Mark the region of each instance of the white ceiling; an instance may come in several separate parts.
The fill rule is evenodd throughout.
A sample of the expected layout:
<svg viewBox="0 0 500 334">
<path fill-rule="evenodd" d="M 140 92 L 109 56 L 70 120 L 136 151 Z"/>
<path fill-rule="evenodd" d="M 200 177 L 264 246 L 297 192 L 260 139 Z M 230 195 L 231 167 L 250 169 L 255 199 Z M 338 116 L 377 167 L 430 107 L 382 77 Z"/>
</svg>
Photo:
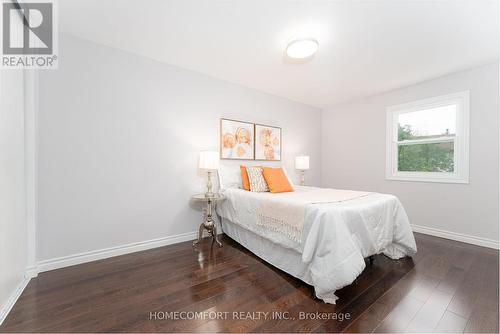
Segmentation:
<svg viewBox="0 0 500 334">
<path fill-rule="evenodd" d="M 499 10 L 497 0 L 363 0 L 328 1 L 312 0 L 79 0 L 59 0 L 60 31 L 106 45 L 118 48 L 259 90 L 315 106 L 324 107 L 394 89 L 464 69 L 495 61 L 499 54 Z M 320 45 L 318 53 L 307 63 L 293 64 L 284 57 L 284 49 L 291 38 L 303 36 L 316 38 Z"/>
</svg>

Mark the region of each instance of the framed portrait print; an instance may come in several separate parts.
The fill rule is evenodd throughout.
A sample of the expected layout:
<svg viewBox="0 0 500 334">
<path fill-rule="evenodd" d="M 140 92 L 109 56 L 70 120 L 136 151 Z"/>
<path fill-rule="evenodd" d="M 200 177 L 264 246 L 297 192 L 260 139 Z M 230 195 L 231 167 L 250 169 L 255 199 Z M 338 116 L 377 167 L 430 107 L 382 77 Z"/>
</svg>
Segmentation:
<svg viewBox="0 0 500 334">
<path fill-rule="evenodd" d="M 240 121 L 221 118 L 220 127 L 220 155 L 221 159 L 253 160 L 255 151 L 254 130 L 254 124 Z"/>
<path fill-rule="evenodd" d="M 277 127 L 255 124 L 255 160 L 279 161 L 281 160 L 282 146 L 282 139 L 281 128 Z"/>
</svg>

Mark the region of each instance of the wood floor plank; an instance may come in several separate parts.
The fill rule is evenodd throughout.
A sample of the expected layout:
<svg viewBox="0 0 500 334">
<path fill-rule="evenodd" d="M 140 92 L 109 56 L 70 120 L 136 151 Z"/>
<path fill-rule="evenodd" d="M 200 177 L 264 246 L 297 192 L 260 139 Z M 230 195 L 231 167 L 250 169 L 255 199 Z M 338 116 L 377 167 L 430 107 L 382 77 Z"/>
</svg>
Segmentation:
<svg viewBox="0 0 500 334">
<path fill-rule="evenodd" d="M 371 333 L 380 325 L 380 321 L 373 315 L 368 313 L 362 315 L 348 326 L 344 331 L 344 332 L 349 333 Z"/>
<path fill-rule="evenodd" d="M 465 328 L 467 323 L 467 319 L 460 316 L 450 311 L 446 311 L 435 328 L 434 329 L 435 332 L 444 333 L 462 333 Z"/>
<path fill-rule="evenodd" d="M 499 333 L 498 312 L 485 309 L 475 310 L 471 315 L 468 321 L 464 332 L 469 333 Z"/>
<path fill-rule="evenodd" d="M 429 298 L 422 306 L 415 316 L 413 318 L 405 330 L 407 332 L 430 332 L 436 327 L 443 316 L 453 296 L 451 293 L 441 291 L 436 288 Z"/>
<path fill-rule="evenodd" d="M 393 332 L 402 333 L 406 329 L 413 318 L 425 303 L 411 296 L 407 296 L 400 301 L 400 302 L 387 316 L 381 323 L 379 327 L 376 328 L 375 332 L 380 333 L 384 333 Z"/>
</svg>

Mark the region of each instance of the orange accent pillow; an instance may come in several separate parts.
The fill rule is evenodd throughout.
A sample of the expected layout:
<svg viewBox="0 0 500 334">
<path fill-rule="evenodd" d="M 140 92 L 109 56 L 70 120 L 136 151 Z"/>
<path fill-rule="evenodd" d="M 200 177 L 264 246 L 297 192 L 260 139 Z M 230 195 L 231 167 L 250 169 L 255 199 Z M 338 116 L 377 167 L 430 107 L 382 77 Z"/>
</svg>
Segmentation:
<svg viewBox="0 0 500 334">
<path fill-rule="evenodd" d="M 263 173 L 264 178 L 266 182 L 271 193 L 293 192 L 294 190 L 282 168 L 262 167 Z"/>
<path fill-rule="evenodd" d="M 242 181 L 242 185 L 244 190 L 250 191 L 250 184 L 248 175 L 247 171 L 246 166 L 240 165 L 240 169 Z"/>
</svg>

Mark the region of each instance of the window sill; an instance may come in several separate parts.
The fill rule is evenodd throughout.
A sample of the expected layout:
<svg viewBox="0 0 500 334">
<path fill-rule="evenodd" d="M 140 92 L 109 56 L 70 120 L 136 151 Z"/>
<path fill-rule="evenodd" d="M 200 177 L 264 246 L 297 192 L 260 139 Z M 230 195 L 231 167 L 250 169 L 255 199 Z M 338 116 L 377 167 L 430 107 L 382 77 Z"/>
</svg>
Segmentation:
<svg viewBox="0 0 500 334">
<path fill-rule="evenodd" d="M 386 179 L 390 181 L 405 181 L 416 182 L 439 183 L 444 183 L 465 184 L 469 184 L 469 180 L 468 177 L 462 177 L 455 174 L 450 176 L 444 175 L 426 175 L 425 173 L 416 175 L 411 173 L 410 174 L 398 173 L 399 174 L 386 175 Z"/>
</svg>

